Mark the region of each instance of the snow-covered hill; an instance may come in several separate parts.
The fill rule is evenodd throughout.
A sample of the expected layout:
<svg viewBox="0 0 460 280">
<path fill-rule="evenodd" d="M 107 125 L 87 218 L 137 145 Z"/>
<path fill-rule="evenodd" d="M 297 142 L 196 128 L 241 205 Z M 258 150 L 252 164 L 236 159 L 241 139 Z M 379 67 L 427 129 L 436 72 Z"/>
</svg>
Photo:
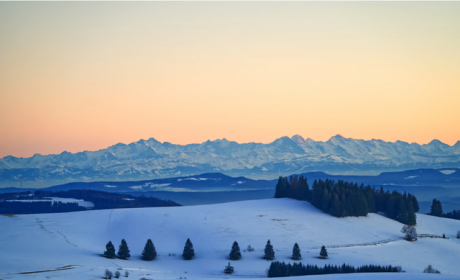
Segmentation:
<svg viewBox="0 0 460 280">
<path fill-rule="evenodd" d="M 176 145 L 166 142 L 162 143 L 152 138 L 127 145 L 120 143 L 102 150 L 74 153 L 65 152 L 55 155 L 43 155 L 37 154 L 30 158 L 19 158 L 8 156 L 0 159 L 0 185 L 4 187 L 12 186 L 11 182 L 17 183 L 20 179 L 33 182 L 40 187 L 72 181 L 119 180 L 138 180 L 144 178 L 160 178 L 200 174 L 208 172 L 222 172 L 231 176 L 245 176 L 251 178 L 259 178 L 272 179 L 279 175 L 286 175 L 318 170 L 346 174 L 375 174 L 385 171 L 423 168 L 460 167 L 460 140 L 453 147 L 436 140 L 424 145 L 399 141 L 393 143 L 374 139 L 369 141 L 347 138 L 337 135 L 324 142 L 305 139 L 298 134 L 291 138 L 282 137 L 269 144 L 253 143 L 245 143 L 241 144 L 225 139 L 205 142 L 200 144 Z"/>
<path fill-rule="evenodd" d="M 357 266 L 366 264 L 399 265 L 407 272 L 398 275 L 372 274 L 373 279 L 458 279 L 460 275 L 458 260 L 460 256 L 460 240 L 454 238 L 460 227 L 460 221 L 417 214 L 417 229 L 419 233 L 426 234 L 447 235 L 448 239 L 422 238 L 415 242 L 405 242 L 400 231 L 402 224 L 377 214 L 371 214 L 367 217 L 335 218 L 318 210 L 306 202 L 284 199 L 261 200 L 211 205 L 161 208 L 124 209 L 36 215 L 0 216 L 0 279 L 100 279 L 106 267 L 113 271 L 119 268 L 130 271 L 130 279 L 148 278 L 153 279 L 190 279 L 263 278 L 270 263 L 261 259 L 266 241 L 270 239 L 275 248 L 276 260 L 289 262 L 293 244 L 298 243 L 302 251 L 303 263 L 323 265 L 348 263 Z M 111 240 L 117 248 L 122 238 L 126 239 L 132 254 L 131 260 L 109 260 L 98 255 L 104 251 L 106 243 Z M 223 274 L 224 266 L 229 262 L 226 258 L 234 240 L 244 249 L 249 245 L 255 248 L 255 252 L 242 252 L 243 259 L 231 262 L 236 274 L 229 276 Z M 159 255 L 157 260 L 148 263 L 139 259 L 147 238 L 152 239 Z M 181 260 L 181 254 L 187 237 L 192 240 L 197 258 L 190 261 Z M 333 275 L 331 276 L 300 277 L 296 279 L 369 279 L 370 275 Z M 420 274 L 429 263 L 441 271 L 441 275 Z M 326 260 L 317 259 L 321 245 L 327 246 L 330 258 Z M 75 266 L 67 270 L 27 274 L 16 273 L 50 270 L 67 266 Z"/>
</svg>

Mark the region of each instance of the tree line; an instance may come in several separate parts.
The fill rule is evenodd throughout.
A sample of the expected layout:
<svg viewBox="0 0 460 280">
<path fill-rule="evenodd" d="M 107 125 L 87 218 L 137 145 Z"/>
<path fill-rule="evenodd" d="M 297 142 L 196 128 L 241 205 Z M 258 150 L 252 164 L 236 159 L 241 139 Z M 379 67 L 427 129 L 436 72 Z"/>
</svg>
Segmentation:
<svg viewBox="0 0 460 280">
<path fill-rule="evenodd" d="M 79 206 L 78 203 L 65 203 L 53 201 L 48 197 L 73 198 L 92 202 L 95 205 L 90 210 L 128 208 L 155 207 L 180 206 L 182 205 L 170 200 L 164 200 L 152 197 L 147 197 L 143 195 L 137 197 L 125 194 L 111 193 L 102 191 L 90 190 L 47 191 L 45 190 L 38 190 L 33 193 L 29 191 L 22 193 L 8 193 L 0 194 L 0 214 L 27 214 L 50 213 L 59 213 L 89 210 L 85 207 Z M 24 202 L 15 200 L 31 200 Z"/>
<path fill-rule="evenodd" d="M 76 202 L 64 203 L 60 201 L 45 200 L 43 201 L 24 202 L 18 201 L 0 201 L 0 214 L 23 214 L 46 213 L 57 213 L 79 211 L 88 210 L 84 207 L 80 206 Z"/>
<path fill-rule="evenodd" d="M 280 176 L 277 183 L 274 198 L 290 198 L 307 201 L 317 208 L 336 217 L 359 216 L 365 216 L 369 213 L 383 212 L 388 217 L 408 225 L 416 225 L 416 213 L 419 209 L 418 201 L 413 194 L 385 191 L 382 186 L 379 190 L 374 187 L 361 185 L 360 186 L 356 183 L 347 182 L 340 180 L 336 182 L 328 179 L 324 180 L 315 180 L 310 190 L 307 180 L 304 176 L 290 176 L 289 178 Z"/>
<path fill-rule="evenodd" d="M 450 212 L 444 213 L 443 210 L 442 205 L 440 201 L 436 199 L 433 199 L 433 200 L 429 215 L 454 219 L 460 220 L 460 210 L 454 210 Z"/>
<path fill-rule="evenodd" d="M 113 259 L 114 258 L 118 258 L 127 260 L 131 257 L 129 248 L 126 241 L 123 238 L 122 240 L 117 253 L 116 254 L 115 248 L 112 242 L 110 241 L 106 244 L 106 249 L 103 254 L 104 257 Z M 148 239 L 144 247 L 141 258 L 146 261 L 150 261 L 155 260 L 157 256 L 157 252 L 155 247 L 151 239 Z M 192 242 L 188 238 L 184 247 L 182 256 L 184 260 L 191 260 L 195 256 L 194 249 Z M 232 246 L 231 251 L 229 255 L 229 260 L 237 260 L 241 258 L 241 254 L 239 246 L 237 242 L 235 241 Z M 273 256 L 274 258 L 274 251 Z"/>
<path fill-rule="evenodd" d="M 460 210 L 454 210 L 451 212 L 446 213 L 445 212 L 444 217 L 454 219 L 460 220 Z"/>
<path fill-rule="evenodd" d="M 309 265 L 311 264 L 304 265 L 300 263 L 287 264 L 283 262 L 276 261 L 271 263 L 268 272 L 268 278 L 275 277 L 302 276 L 309 275 L 331 274 L 348 273 L 359 273 L 382 272 L 401 272 L 401 267 L 397 266 L 393 266 L 367 265 L 361 266 L 356 268 L 350 265 L 343 264 L 342 266 L 330 265 L 326 265 L 323 267 L 319 267 L 316 265 Z"/>
<path fill-rule="evenodd" d="M 117 253 L 116 254 L 115 247 L 110 240 L 107 244 L 103 256 L 107 258 L 113 258 L 128 259 L 131 257 L 129 248 L 126 241 L 123 238 L 122 240 Z M 154 245 L 151 239 L 148 239 L 146 243 L 141 257 L 143 260 L 150 261 L 155 260 L 157 256 L 157 253 Z M 184 247 L 182 257 L 186 260 L 191 260 L 195 256 L 194 249 L 192 242 L 188 238 Z M 229 260 L 237 260 L 241 259 L 242 255 L 240 249 L 239 244 L 235 241 L 232 246 L 229 255 Z M 269 260 L 273 260 L 275 257 L 275 253 L 273 247 L 269 239 L 265 246 L 263 259 Z M 300 247 L 296 242 L 293 247 L 292 260 L 298 260 L 302 259 Z M 324 258 L 324 259 L 328 257 L 327 250 L 323 245 L 320 252 L 320 258 Z M 251 246 L 248 246 L 248 252 L 254 251 Z"/>
</svg>

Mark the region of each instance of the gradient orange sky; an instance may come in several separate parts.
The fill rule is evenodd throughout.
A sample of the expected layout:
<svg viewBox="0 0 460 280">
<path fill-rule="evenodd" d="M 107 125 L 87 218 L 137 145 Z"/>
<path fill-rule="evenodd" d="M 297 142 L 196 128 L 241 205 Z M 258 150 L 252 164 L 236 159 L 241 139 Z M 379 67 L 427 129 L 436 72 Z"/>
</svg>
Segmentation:
<svg viewBox="0 0 460 280">
<path fill-rule="evenodd" d="M 0 2 L 0 157 L 8 155 L 28 157 L 36 153 L 44 154 L 102 149 L 119 142 L 127 143 L 152 137 L 158 140 L 179 144 L 195 143 L 222 138 L 242 142 L 270 142 L 282 136 L 300 135 L 323 141 L 338 133 L 351 138 L 427 143 L 436 138 L 452 146 L 460 137 L 460 2 L 213 2 L 132 2 Z"/>
</svg>

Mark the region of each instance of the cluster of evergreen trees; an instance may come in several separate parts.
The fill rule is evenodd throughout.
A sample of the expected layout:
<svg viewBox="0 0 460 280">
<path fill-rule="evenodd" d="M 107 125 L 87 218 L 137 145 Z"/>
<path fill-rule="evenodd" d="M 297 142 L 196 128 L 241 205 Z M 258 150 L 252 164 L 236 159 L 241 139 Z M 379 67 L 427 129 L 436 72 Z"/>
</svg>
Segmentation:
<svg viewBox="0 0 460 280">
<path fill-rule="evenodd" d="M 115 248 L 111 241 L 108 242 L 106 246 L 106 250 L 103 255 L 104 257 L 111 258 L 115 258 L 126 259 L 130 258 L 130 251 L 126 242 L 123 238 L 119 247 L 118 253 L 115 253 Z M 154 245 L 151 239 L 148 239 L 142 253 L 142 259 L 147 261 L 151 261 L 157 258 L 157 253 Z M 193 245 L 189 238 L 187 240 L 182 255 L 183 259 L 187 260 L 191 260 L 195 255 Z M 241 254 L 239 246 L 237 242 L 235 241 L 232 246 L 231 251 L 229 255 L 229 260 L 238 260 L 241 258 Z M 273 247 L 271 247 L 271 254 L 268 255 L 272 255 L 272 259 L 274 258 L 274 254 Z M 269 245 L 269 240 L 267 244 Z M 267 256 L 267 250 L 266 253 Z"/>
<path fill-rule="evenodd" d="M 460 220 L 460 210 L 454 210 L 451 212 L 443 213 L 443 210 L 442 205 L 440 201 L 436 199 L 433 199 L 432 205 L 429 214 L 433 216 L 442 217 Z"/>
<path fill-rule="evenodd" d="M 454 210 L 451 212 L 446 213 L 445 212 L 444 217 L 454 219 L 460 220 L 460 210 Z"/>
<path fill-rule="evenodd" d="M 81 199 L 92 202 L 94 205 L 91 210 L 104 209 L 129 208 L 155 207 L 182 206 L 174 201 L 160 199 L 152 197 L 147 197 L 142 195 L 138 197 L 124 194 L 113 193 L 91 190 L 48 191 L 42 190 L 38 190 L 32 193 L 30 191 L 22 193 L 6 193 L 0 194 L 0 214 L 27 214 L 50 213 L 59 213 L 89 210 L 85 207 L 79 206 L 77 202 L 65 203 L 58 201 L 53 201 L 47 197 L 55 197 Z M 30 200 L 30 202 L 16 201 L 18 200 Z"/>
<path fill-rule="evenodd" d="M 268 271 L 268 278 L 275 277 L 300 276 L 309 275 L 329 274 L 348 273 L 358 273 L 381 272 L 401 272 L 401 267 L 397 266 L 365 265 L 357 268 L 352 266 L 344 264 L 342 266 L 326 265 L 323 267 L 319 267 L 316 265 L 304 265 L 301 263 L 293 263 L 293 264 L 281 262 L 275 261 L 277 262 L 272 262 Z"/>
<path fill-rule="evenodd" d="M 287 177 L 280 177 L 276 186 L 275 198 L 281 198 L 286 197 L 295 199 L 308 201 L 317 208 L 336 217 L 359 216 L 365 216 L 369 213 L 383 212 L 388 217 L 405 224 L 412 225 L 416 225 L 416 217 L 415 213 L 419 210 L 418 202 L 415 196 L 411 194 L 402 194 L 396 191 L 391 192 L 382 190 L 384 188 L 377 189 L 367 186 L 355 184 L 341 180 L 336 182 L 332 180 L 315 180 L 311 190 L 305 177 L 292 176 L 288 179 Z"/>
<path fill-rule="evenodd" d="M 24 202 L 16 201 L 0 201 L 0 214 L 24 214 L 47 213 L 57 213 L 77 211 L 83 211 L 87 208 L 79 206 L 77 202 L 65 203 L 58 201 L 45 200 L 43 201 Z"/>
<path fill-rule="evenodd" d="M 115 249 L 111 241 L 110 240 L 106 246 L 106 250 L 103 255 L 107 258 L 113 258 L 117 257 L 121 259 L 126 259 L 130 258 L 130 251 L 128 247 L 127 243 L 123 238 L 122 240 L 117 254 L 115 254 Z"/>
</svg>

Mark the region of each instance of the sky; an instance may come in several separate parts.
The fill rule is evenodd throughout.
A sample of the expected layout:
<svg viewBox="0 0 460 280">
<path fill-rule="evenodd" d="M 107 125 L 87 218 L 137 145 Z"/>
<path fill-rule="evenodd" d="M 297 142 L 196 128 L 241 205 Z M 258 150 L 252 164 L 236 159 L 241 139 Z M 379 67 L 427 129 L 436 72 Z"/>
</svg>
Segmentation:
<svg viewBox="0 0 460 280">
<path fill-rule="evenodd" d="M 337 134 L 357 139 L 414 142 L 425 144 L 436 138 L 452 146 L 460 137 L 460 2 L 133 2 L 0 2 L 0 156 L 29 157 L 36 153 L 45 154 L 102 149 L 117 143 L 127 143 L 150 138 L 177 144 L 199 143 L 224 138 L 242 143 L 251 142 L 269 143 L 280 137 L 299 134 L 305 138 L 324 141 Z"/>
</svg>

